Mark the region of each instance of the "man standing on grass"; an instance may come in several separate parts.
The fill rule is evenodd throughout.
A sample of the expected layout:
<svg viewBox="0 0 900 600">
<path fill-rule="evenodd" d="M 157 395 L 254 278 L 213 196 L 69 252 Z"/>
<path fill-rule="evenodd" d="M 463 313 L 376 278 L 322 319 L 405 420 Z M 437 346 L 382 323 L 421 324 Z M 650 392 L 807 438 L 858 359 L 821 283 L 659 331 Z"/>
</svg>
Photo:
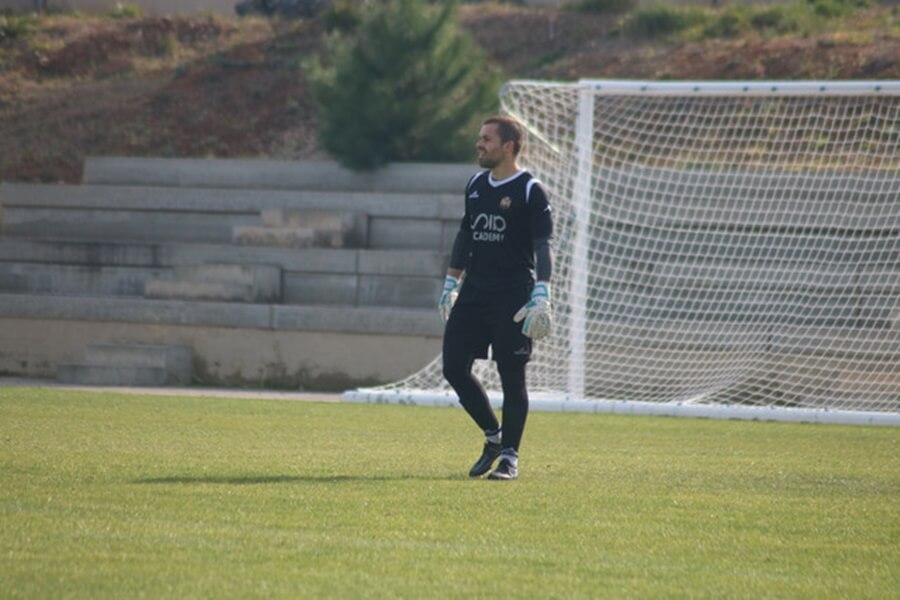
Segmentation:
<svg viewBox="0 0 900 600">
<path fill-rule="evenodd" d="M 489 473 L 489 479 L 508 480 L 518 478 L 518 452 L 528 412 L 528 400 L 525 371 L 532 352 L 532 341 L 547 336 L 551 330 L 550 285 L 552 262 L 549 244 L 553 228 L 549 203 L 542 185 L 527 171 L 519 167 L 517 160 L 522 144 L 522 129 L 514 119 L 496 115 L 483 122 L 476 147 L 479 165 L 486 170 L 476 173 L 468 182 L 465 192 L 465 212 L 453 247 L 439 307 L 446 324 L 443 346 L 443 374 L 458 395 L 462 405 L 486 436 L 483 452 L 468 474 L 473 478 Z M 502 428 L 479 381 L 471 374 L 475 358 L 486 359 L 489 345 L 499 374 L 503 391 L 503 423 Z M 498 457 L 498 466 L 491 470 Z"/>
</svg>

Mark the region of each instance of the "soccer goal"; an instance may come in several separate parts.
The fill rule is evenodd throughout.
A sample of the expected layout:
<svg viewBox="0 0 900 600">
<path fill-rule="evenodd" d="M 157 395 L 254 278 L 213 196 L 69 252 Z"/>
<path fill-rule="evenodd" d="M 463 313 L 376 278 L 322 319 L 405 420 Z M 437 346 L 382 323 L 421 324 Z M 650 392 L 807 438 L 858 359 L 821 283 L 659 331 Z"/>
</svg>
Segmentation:
<svg viewBox="0 0 900 600">
<path fill-rule="evenodd" d="M 525 126 L 528 141 L 520 161 L 542 181 L 550 193 L 555 215 L 554 334 L 539 343 L 528 373 L 533 409 L 900 425 L 900 82 L 641 82 L 584 80 L 574 83 L 511 81 L 500 92 L 502 108 Z M 454 404 L 457 399 L 442 380 L 440 356 L 425 369 L 396 384 L 344 394 L 352 401 Z M 498 402 L 500 386 L 491 363 L 478 364 L 478 375 Z"/>
</svg>

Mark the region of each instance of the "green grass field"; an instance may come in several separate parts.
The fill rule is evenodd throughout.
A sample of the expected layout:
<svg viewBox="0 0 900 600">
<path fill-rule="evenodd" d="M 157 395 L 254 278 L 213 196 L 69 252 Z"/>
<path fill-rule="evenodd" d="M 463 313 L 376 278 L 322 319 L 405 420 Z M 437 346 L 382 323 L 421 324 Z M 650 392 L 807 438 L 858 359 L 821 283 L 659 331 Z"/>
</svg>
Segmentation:
<svg viewBox="0 0 900 600">
<path fill-rule="evenodd" d="M 460 409 L 152 396 L 0 388 L 0 598 L 118 597 L 646 597 L 900 598 L 900 430 L 891 428 L 736 422 L 575 414 L 532 413 L 522 451 L 520 480 L 512 482 L 471 481 L 465 474 L 480 450 L 479 434 Z"/>
</svg>

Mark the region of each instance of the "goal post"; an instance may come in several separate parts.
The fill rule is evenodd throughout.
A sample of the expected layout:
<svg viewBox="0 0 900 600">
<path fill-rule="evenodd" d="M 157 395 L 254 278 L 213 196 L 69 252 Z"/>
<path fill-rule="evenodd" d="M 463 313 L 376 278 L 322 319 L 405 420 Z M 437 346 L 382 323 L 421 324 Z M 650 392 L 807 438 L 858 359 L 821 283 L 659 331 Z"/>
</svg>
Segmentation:
<svg viewBox="0 0 900 600">
<path fill-rule="evenodd" d="M 521 161 L 548 189 L 555 212 L 554 334 L 538 343 L 528 374 L 533 409 L 900 425 L 900 82 L 651 82 L 585 80 L 574 82 L 511 81 L 500 92 L 502 110 L 521 121 L 527 134 Z M 457 401 L 442 379 L 440 356 L 420 372 L 392 385 L 345 393 L 346 400 L 451 405 Z M 480 360 L 476 371 L 499 404 L 500 385 L 492 364 Z"/>
</svg>

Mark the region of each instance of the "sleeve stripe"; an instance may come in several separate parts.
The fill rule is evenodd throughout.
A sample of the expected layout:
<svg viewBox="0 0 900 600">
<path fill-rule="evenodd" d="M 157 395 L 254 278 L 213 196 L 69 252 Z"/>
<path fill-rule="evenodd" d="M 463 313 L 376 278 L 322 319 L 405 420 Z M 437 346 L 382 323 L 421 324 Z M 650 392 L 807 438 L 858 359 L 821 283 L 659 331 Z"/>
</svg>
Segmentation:
<svg viewBox="0 0 900 600">
<path fill-rule="evenodd" d="M 526 191 L 525 198 L 527 204 L 530 200 L 530 195 L 532 187 L 536 184 L 542 183 L 534 177 L 527 182 L 526 187 Z"/>
<path fill-rule="evenodd" d="M 479 171 L 472 175 L 466 185 L 465 191 L 466 197 L 469 194 L 471 187 L 476 180 L 485 172 Z"/>
</svg>

